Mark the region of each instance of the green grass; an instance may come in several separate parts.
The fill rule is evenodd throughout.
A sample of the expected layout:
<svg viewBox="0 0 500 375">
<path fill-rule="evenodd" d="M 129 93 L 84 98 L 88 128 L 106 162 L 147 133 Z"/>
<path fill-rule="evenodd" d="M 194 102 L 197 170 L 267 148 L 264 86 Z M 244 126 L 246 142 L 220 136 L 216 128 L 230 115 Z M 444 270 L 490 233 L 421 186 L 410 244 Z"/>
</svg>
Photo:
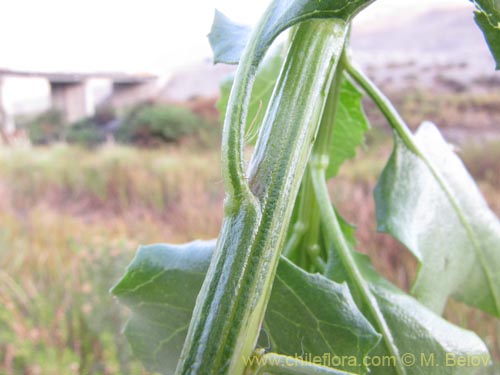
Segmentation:
<svg viewBox="0 0 500 375">
<path fill-rule="evenodd" d="M 155 150 L 143 150 L 120 146 L 106 146 L 91 150 L 61 144 L 46 148 L 0 148 L 0 286 L 0 374 L 141 374 L 143 367 L 132 357 L 125 339 L 120 333 L 128 313 L 113 300 L 108 291 L 132 258 L 139 244 L 159 242 L 181 242 L 198 238 L 213 238 L 218 234 L 222 216 L 223 187 L 220 172 L 219 151 L 206 150 L 195 153 L 190 147 L 173 147 Z M 375 232 L 374 209 L 372 190 L 378 175 L 390 153 L 390 141 L 384 140 L 383 134 L 375 131 L 366 142 L 371 146 L 361 151 L 356 159 L 347 163 L 331 186 L 333 198 L 346 218 L 357 224 L 359 249 L 371 255 L 376 267 L 402 288 L 408 289 L 415 275 L 416 262 L 402 246 L 387 236 Z M 498 143 L 463 148 L 461 153 L 494 210 L 500 215 L 500 200 Z M 497 321 L 462 305 L 452 303 L 446 313 L 454 322 L 474 329 L 485 339 L 496 357 L 500 357 L 500 325 Z"/>
</svg>

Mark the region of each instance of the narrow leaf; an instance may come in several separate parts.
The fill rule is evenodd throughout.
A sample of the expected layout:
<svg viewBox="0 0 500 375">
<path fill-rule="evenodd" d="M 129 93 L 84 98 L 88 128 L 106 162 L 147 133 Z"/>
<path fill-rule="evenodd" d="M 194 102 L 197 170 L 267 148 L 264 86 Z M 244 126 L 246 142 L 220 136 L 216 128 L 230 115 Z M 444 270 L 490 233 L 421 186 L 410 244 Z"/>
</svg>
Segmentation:
<svg viewBox="0 0 500 375">
<path fill-rule="evenodd" d="M 369 123 L 365 116 L 361 103 L 363 95 L 351 82 L 346 76 L 342 81 L 339 100 L 334 122 L 332 140 L 332 144 L 330 154 L 330 162 L 326 174 L 327 178 L 335 176 L 343 162 L 354 157 L 356 153 L 356 148 L 364 141 L 364 135 L 369 129 Z"/>
<path fill-rule="evenodd" d="M 254 143 L 259 129 L 267 109 L 269 101 L 284 61 L 282 54 L 282 48 L 277 48 L 275 52 L 264 60 L 260 66 L 255 78 L 250 100 L 247 108 L 247 112 L 245 129 L 246 139 L 247 143 Z M 217 108 L 219 111 L 221 120 L 224 120 L 234 77 L 229 77 L 222 82 L 220 89 L 220 98 L 217 104 Z"/>
<path fill-rule="evenodd" d="M 500 0 L 471 0 L 474 4 L 476 8 L 474 13 L 475 15 L 475 21 L 482 31 L 489 48 L 496 62 L 496 70 L 500 69 Z"/>
<path fill-rule="evenodd" d="M 216 242 L 195 241 L 184 245 L 153 245 L 140 248 L 135 258 L 124 276 L 111 291 L 133 311 L 125 330 L 134 352 L 143 362 L 148 370 L 170 373 L 175 370 L 192 312 Z M 319 275 L 310 275 L 282 258 L 277 271 L 277 275 L 264 323 L 264 329 L 259 342 L 274 351 L 295 356 L 301 356 L 305 359 L 330 353 L 330 357 L 345 355 L 355 356 L 358 362 L 356 366 L 351 362 L 337 368 L 347 370 L 362 371 L 361 360 L 378 342 L 379 336 L 358 310 L 346 286 L 334 283 Z"/>
<path fill-rule="evenodd" d="M 302 21 L 317 18 L 335 18 L 349 21 L 360 11 L 375 0 L 324 0 L 320 1 L 298 0 L 274 0 L 269 6 L 263 18 L 263 23 L 257 26 L 258 35 L 252 55 L 252 60 L 251 64 L 257 66 L 276 37 L 286 29 Z M 214 55 L 214 61 L 231 64 L 238 63 L 245 47 L 250 39 L 251 29 L 233 22 L 221 13 L 216 12 L 209 39 Z"/>
<path fill-rule="evenodd" d="M 477 187 L 460 160 L 444 140 L 435 126 L 425 122 L 416 133 L 415 141 L 418 146 L 435 167 L 443 180 L 442 184 L 418 156 L 405 147 L 401 139 L 396 135 L 393 153 L 375 190 L 376 209 L 379 229 L 392 235 L 400 241 L 417 257 L 421 264 L 418 276 L 413 291 L 417 298 L 436 312 L 441 313 L 450 295 L 462 301 L 499 317 L 500 311 L 500 222 L 488 206 Z"/>
</svg>

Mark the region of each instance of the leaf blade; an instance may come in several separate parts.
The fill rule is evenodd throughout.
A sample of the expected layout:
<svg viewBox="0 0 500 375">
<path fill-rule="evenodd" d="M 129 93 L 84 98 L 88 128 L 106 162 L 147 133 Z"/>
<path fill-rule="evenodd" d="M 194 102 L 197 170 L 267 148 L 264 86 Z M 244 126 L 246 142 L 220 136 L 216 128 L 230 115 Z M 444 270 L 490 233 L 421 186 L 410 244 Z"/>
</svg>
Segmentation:
<svg viewBox="0 0 500 375">
<path fill-rule="evenodd" d="M 257 133 L 261 125 L 269 103 L 274 88 L 284 61 L 282 54 L 282 48 L 277 48 L 272 55 L 266 57 L 261 64 L 255 77 L 255 81 L 253 86 L 249 103 L 247 107 L 247 112 L 245 128 L 246 139 L 246 143 L 253 144 L 256 140 Z M 219 112 L 221 120 L 224 120 L 234 77 L 229 77 L 220 84 L 220 97 L 217 103 L 217 108 Z"/>
<path fill-rule="evenodd" d="M 322 215 L 322 224 L 325 230 L 325 239 L 328 245 L 328 262 L 325 268 L 325 275 L 337 282 L 347 282 L 359 308 L 382 335 L 383 340 L 379 344 L 373 354 L 378 358 L 390 358 L 389 362 L 373 364 L 371 370 L 376 374 L 383 374 L 408 375 L 425 373 L 438 375 L 450 371 L 457 374 L 468 374 L 470 369 L 464 370 L 460 369 L 450 370 L 443 367 L 443 363 L 437 365 L 430 369 L 417 362 L 412 363 L 410 367 L 404 359 L 409 355 L 415 358 L 425 352 L 427 346 L 440 348 L 450 333 L 455 333 L 455 337 L 461 338 L 452 349 L 458 350 L 456 354 L 471 352 L 475 353 L 480 348 L 479 357 L 489 359 L 489 354 L 483 342 L 472 332 L 461 331 L 410 297 L 400 293 L 410 303 L 394 306 L 394 311 L 388 308 L 393 306 L 383 306 L 387 302 L 381 296 L 394 294 L 397 289 L 383 279 L 374 271 L 366 257 L 354 252 L 349 240 L 352 229 L 342 225 L 330 203 L 329 193 L 324 178 L 324 169 L 319 168 L 312 172 L 312 178 Z M 427 326 L 431 323 L 437 327 L 446 327 L 437 332 L 427 330 Z M 424 311 L 427 319 L 423 320 L 419 319 L 417 313 Z M 446 356 L 446 352 L 440 351 L 440 358 Z"/>
<path fill-rule="evenodd" d="M 220 11 L 215 10 L 214 18 L 211 30 L 208 35 L 209 41 L 212 47 L 214 55 L 214 63 L 238 64 L 241 52 L 244 49 L 249 37 L 252 28 L 249 26 L 239 24 L 232 21 Z M 232 38 L 227 38 L 228 33 L 232 34 Z"/>
<path fill-rule="evenodd" d="M 420 158 L 405 147 L 402 141 L 396 135 L 395 147 L 389 163 L 384 170 L 375 190 L 379 230 L 389 233 L 403 243 L 421 261 L 421 268 L 413 290 L 417 297 L 436 312 L 441 313 L 448 297 L 453 296 L 464 302 L 496 316 L 500 316 L 500 276 L 495 270 L 500 269 L 500 223 L 487 205 L 477 187 L 460 160 L 453 152 L 433 124 L 423 123 L 415 137 L 415 141 L 436 167 L 450 189 L 455 205 L 450 201 L 450 197 Z M 440 284 L 440 288 L 432 287 Z"/>
<path fill-rule="evenodd" d="M 363 95 L 351 81 L 344 75 L 341 85 L 339 100 L 334 122 L 333 129 L 332 142 L 330 150 L 330 161 L 326 173 L 326 178 L 330 178 L 335 176 L 343 162 L 356 156 L 356 148 L 363 143 L 365 133 L 371 128 L 362 107 L 362 99 Z"/>
<path fill-rule="evenodd" d="M 214 242 L 199 241 L 180 246 L 166 245 L 154 245 L 141 248 L 124 276 L 112 290 L 119 300 L 131 308 L 133 313 L 125 331 L 134 351 L 150 371 L 174 371 L 198 292 L 203 281 L 203 270 L 208 269 Z M 378 335 L 364 317 L 360 314 L 345 285 L 336 284 L 318 275 L 310 275 L 283 258 L 278 266 L 276 287 L 271 296 L 269 307 L 271 312 L 265 316 L 266 333 L 261 334 L 260 342 L 266 346 L 268 334 L 272 339 L 272 350 L 292 355 L 300 354 L 304 343 L 307 347 L 309 356 L 322 355 L 330 350 L 338 356 L 348 353 L 361 357 L 365 355 L 375 346 L 379 339 Z M 302 318 L 307 317 L 316 326 L 311 329 L 303 324 Z M 286 317 L 276 312 L 281 309 L 282 303 L 287 305 Z M 322 340 L 316 339 L 326 329 L 330 335 Z M 361 368 L 346 365 L 342 369 L 359 371 Z M 344 328 L 331 320 L 333 316 L 348 328 Z M 283 330 L 291 324 L 300 328 Z M 174 300 L 179 302 L 180 306 L 171 306 Z M 314 301 L 324 302 L 314 306 Z"/>
<path fill-rule="evenodd" d="M 150 371 L 173 373 L 175 369 L 189 324 L 194 303 L 186 292 L 194 288 L 199 288 L 203 282 L 215 242 L 198 241 L 191 244 L 198 250 L 190 253 L 184 252 L 186 246 L 178 246 L 169 248 L 169 253 L 164 253 L 162 245 L 152 245 L 140 247 L 131 265 L 127 268 L 126 275 L 110 291 L 134 311 L 133 316 L 128 322 L 124 331 L 135 355 L 139 357 Z M 163 290 L 157 287 L 157 283 L 173 283 L 178 275 L 184 275 L 182 288 L 172 290 L 171 294 L 165 295 Z M 165 351 L 151 346 L 152 342 L 171 344 L 171 350 Z M 166 314 L 172 316 L 171 323 L 161 317 Z M 163 304 L 158 303 L 163 300 Z"/>
<path fill-rule="evenodd" d="M 405 375 L 415 375 L 419 374 L 436 375 L 448 374 L 461 375 L 475 375 L 480 367 L 487 367 L 492 363 L 486 346 L 476 334 L 454 325 L 447 321 L 395 286 L 381 276 L 373 267 L 369 259 L 366 255 L 351 250 L 359 270 L 368 284 L 393 336 L 393 342 L 401 356 L 415 362 L 404 362 Z M 392 375 L 398 374 L 390 360 L 369 368 L 374 375 Z M 337 282 L 347 281 L 354 295 L 356 295 L 356 287 L 343 268 L 342 264 L 337 262 Z M 370 354 L 371 358 L 392 358 L 382 340 Z M 472 358 L 480 364 L 475 366 L 448 366 L 450 358 Z M 356 300 L 360 309 L 373 323 L 368 306 L 360 300 Z"/>
<path fill-rule="evenodd" d="M 174 370 L 195 302 L 197 292 L 202 285 L 204 272 L 208 267 L 214 245 L 214 241 L 198 241 L 177 246 L 154 245 L 141 248 L 124 277 L 112 290 L 119 300 L 132 308 L 133 314 L 125 330 L 134 352 L 143 362 L 148 370 L 169 373 Z M 342 370 L 359 372 L 362 368 L 360 358 L 366 358 L 367 352 L 372 357 L 388 355 L 371 326 L 359 313 L 345 285 L 332 282 L 319 275 L 309 274 L 282 258 L 278 270 L 277 276 L 264 323 L 264 330 L 258 342 L 263 346 L 285 354 L 310 358 L 330 353 L 332 358 L 345 358 L 353 355 L 359 358 L 355 365 L 346 361 Z M 411 353 L 418 358 L 430 359 L 434 353 L 434 366 L 408 366 L 408 375 L 425 373 L 431 375 L 451 374 L 460 375 L 476 373 L 477 368 L 465 367 L 455 368 L 445 366 L 446 353 L 455 356 L 473 356 L 483 363 L 489 363 L 489 358 L 485 346 L 475 334 L 452 325 L 435 314 L 379 276 L 365 256 L 355 252 L 357 262 L 380 305 L 389 325 L 395 332 L 395 341 L 402 353 Z M 372 374 L 379 375 L 393 374 L 393 368 L 383 365 L 371 367 Z M 162 298 L 174 298 L 181 306 L 178 310 L 167 308 L 160 302 Z M 148 268 L 153 266 L 154 282 L 145 283 L 143 278 L 138 277 L 137 272 L 148 272 Z M 299 328 L 305 323 L 316 325 L 311 329 Z M 140 295 L 140 287 L 153 292 Z M 147 306 L 148 301 L 154 301 L 152 308 Z M 360 309 L 367 315 L 366 306 Z M 175 282 L 176 288 L 167 286 Z M 321 291 L 311 293 L 311 288 Z M 161 324 L 170 320 L 170 325 Z M 347 333 L 343 327 L 350 327 Z M 176 292 L 171 295 L 167 290 Z"/>
<path fill-rule="evenodd" d="M 324 356 L 326 352 L 338 357 L 344 357 L 353 356 L 361 360 L 375 345 L 379 337 L 372 328 L 365 325 L 364 319 L 360 319 L 359 312 L 351 296 L 346 284 L 340 284 L 334 283 L 318 274 L 310 275 L 283 257 L 279 266 L 265 320 L 271 336 L 275 344 L 271 349 L 287 355 L 297 355 L 301 349 L 311 358 L 315 356 Z M 346 371 L 357 372 L 363 369 L 359 361 L 355 365 L 346 363 L 339 368 Z M 303 329 L 290 332 L 290 326 L 304 326 Z M 349 310 L 351 314 L 338 314 Z M 310 326 L 303 325 L 309 319 Z"/>
</svg>

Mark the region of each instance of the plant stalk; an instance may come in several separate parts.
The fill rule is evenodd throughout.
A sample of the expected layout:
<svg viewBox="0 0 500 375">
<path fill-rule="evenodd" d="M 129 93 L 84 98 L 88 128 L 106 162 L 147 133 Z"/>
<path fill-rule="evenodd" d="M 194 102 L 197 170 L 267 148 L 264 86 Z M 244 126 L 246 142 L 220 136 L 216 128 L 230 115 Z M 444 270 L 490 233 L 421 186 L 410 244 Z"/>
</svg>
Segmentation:
<svg viewBox="0 0 500 375">
<path fill-rule="evenodd" d="M 377 328 L 381 331 L 387 348 L 391 356 L 396 359 L 395 364 L 395 368 L 398 375 L 403 375 L 407 373 L 401 361 L 399 351 L 396 346 L 391 332 L 377 302 L 370 289 L 368 284 L 359 270 L 348 244 L 344 236 L 338 220 L 330 201 L 328 190 L 325 181 L 325 168 L 317 165 L 313 170 L 311 174 L 313 183 L 316 193 L 324 225 L 326 229 L 326 236 L 328 243 L 333 245 L 348 274 L 350 279 L 359 291 L 362 298 L 366 303 L 367 308 L 368 308 Z M 328 266 L 325 271 L 325 276 L 331 279 L 335 276 L 329 273 L 331 271 Z"/>
<path fill-rule="evenodd" d="M 358 288 L 369 309 L 378 329 L 380 329 L 389 352 L 396 360 L 396 372 L 400 375 L 406 374 L 406 370 L 401 362 L 400 357 L 391 332 L 376 300 L 371 292 L 367 283 L 360 272 L 345 238 L 331 203 L 326 182 L 326 170 L 329 164 L 329 152 L 331 144 L 342 75 L 345 67 L 344 63 L 345 59 L 343 57 L 337 68 L 335 79 L 329 102 L 329 111 L 325 111 L 319 131 L 318 141 L 315 146 L 311 157 L 310 166 L 311 170 L 310 174 L 322 220 L 326 230 L 326 239 L 329 244 L 333 244 L 334 248 L 354 285 Z M 330 254 L 324 273 L 327 278 L 333 279 L 335 275 L 331 274 L 331 262 L 334 254 Z"/>
<path fill-rule="evenodd" d="M 222 230 L 205 280 L 197 300 L 176 374 L 231 375 L 243 374 L 246 360 L 251 356 L 255 347 L 290 218 L 293 205 L 314 143 L 329 87 L 345 41 L 346 25 L 342 20 L 316 20 L 302 23 L 296 33 L 268 107 L 250 165 L 248 174 L 237 186 L 248 185 L 252 199 L 235 199 L 230 210 L 226 210 Z"/>
</svg>

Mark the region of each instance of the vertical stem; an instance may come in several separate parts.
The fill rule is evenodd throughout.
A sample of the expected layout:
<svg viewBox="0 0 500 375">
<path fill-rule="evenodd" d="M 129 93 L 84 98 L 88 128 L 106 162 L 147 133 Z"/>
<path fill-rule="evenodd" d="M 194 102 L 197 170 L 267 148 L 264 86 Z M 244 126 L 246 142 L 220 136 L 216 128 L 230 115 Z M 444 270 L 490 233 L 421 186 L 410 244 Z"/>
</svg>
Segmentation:
<svg viewBox="0 0 500 375">
<path fill-rule="evenodd" d="M 326 236 L 327 242 L 333 244 L 336 252 L 348 274 L 350 279 L 359 291 L 379 329 L 383 335 L 386 346 L 389 352 L 396 360 L 395 366 L 397 374 L 402 375 L 406 374 L 406 370 L 401 362 L 398 349 L 395 344 L 391 332 L 375 298 L 371 292 L 368 284 L 359 270 L 341 228 L 331 203 L 326 183 L 325 173 L 329 163 L 329 152 L 340 87 L 344 65 L 343 61 L 337 66 L 336 85 L 332 89 L 330 112 L 325 112 L 320 128 L 317 143 L 314 148 L 311 160 L 311 176 L 317 201 L 321 214 L 322 220 L 326 229 Z M 332 262 L 328 262 L 324 273 L 326 277 L 333 279 L 330 266 Z M 334 258 L 331 253 L 329 259 Z"/>
<path fill-rule="evenodd" d="M 315 144 L 312 155 L 312 163 L 318 163 L 329 165 L 329 157 L 332 140 L 333 129 L 339 100 L 341 84 L 343 77 L 344 68 L 343 63 L 341 58 L 341 62 L 338 64 L 336 73 L 330 89 L 327 101 L 321 122 L 316 143 Z M 346 53 L 343 50 L 342 56 Z"/>
<path fill-rule="evenodd" d="M 293 226 L 291 234 L 289 238 L 284 247 L 283 254 L 286 257 L 290 259 L 294 258 L 296 254 L 302 239 L 308 228 L 307 218 L 309 190 L 312 189 L 312 186 L 308 186 L 302 183 L 300 188 L 299 195 L 297 200 L 298 208 L 297 218 Z"/>
<path fill-rule="evenodd" d="M 337 20 L 319 20 L 302 23 L 295 36 L 266 113 L 249 169 L 248 186 L 257 203 L 243 199 L 238 208 L 226 211 L 222 230 L 209 268 L 195 307 L 176 373 L 180 375 L 239 375 L 243 373 L 246 359 L 250 357 L 254 349 L 268 300 L 295 199 L 311 152 L 326 99 L 325 93 L 329 87 L 345 41 L 346 27 L 344 22 Z"/>
<path fill-rule="evenodd" d="M 314 188 L 311 181 L 311 164 L 317 159 L 327 162 L 331 141 L 331 136 L 335 113 L 337 106 L 339 96 L 343 70 L 342 65 L 338 63 L 332 83 L 329 89 L 318 133 L 312 153 L 310 162 L 301 184 L 301 191 L 299 199 L 299 210 L 296 225 L 285 247 L 284 256 L 292 259 L 301 246 L 303 252 L 306 251 L 311 259 L 313 267 L 322 268 L 325 266 L 319 258 L 319 254 L 315 254 L 314 248 L 318 245 L 320 218 L 319 208 L 316 200 Z M 307 268 L 309 262 L 299 259 L 296 263 L 303 268 Z M 306 254 L 301 254 L 304 259 L 307 258 Z M 300 242 L 305 236 L 305 242 Z"/>
<path fill-rule="evenodd" d="M 389 100 L 368 78 L 362 71 L 352 64 L 352 63 L 345 55 L 342 62 L 347 72 L 362 88 L 366 92 L 379 108 L 388 121 L 390 125 L 399 135 L 410 150 L 419 156 L 421 156 L 421 152 L 414 142 L 413 137 L 410 131 L 399 114 L 394 108 Z"/>
<path fill-rule="evenodd" d="M 318 241 L 321 218 L 320 208 L 318 204 L 316 193 L 312 180 L 312 174 L 314 169 L 319 168 L 327 169 L 329 162 L 329 158 L 332 141 L 333 128 L 340 95 L 341 84 L 343 77 L 343 69 L 342 60 L 337 66 L 336 72 L 331 86 L 329 92 L 318 133 L 317 139 L 314 146 L 308 168 L 309 172 L 308 174 L 309 180 L 304 182 L 311 186 L 311 196 L 309 206 L 312 206 L 312 220 L 316 228 L 316 241 Z M 318 261 L 319 268 L 323 268 L 321 272 L 326 272 L 325 265 Z"/>
<path fill-rule="evenodd" d="M 323 220 L 326 230 L 326 237 L 328 242 L 334 245 L 336 251 L 353 284 L 359 292 L 375 322 L 376 326 L 381 332 L 388 351 L 396 360 L 395 368 L 398 375 L 405 375 L 406 371 L 401 361 L 398 348 L 396 346 L 391 332 L 376 300 L 371 291 L 368 284 L 359 270 L 348 244 L 344 236 L 336 215 L 331 204 L 325 181 L 325 168 L 314 168 L 312 174 L 312 178 Z M 325 272 L 325 276 L 332 279 L 334 275 L 329 274 L 330 269 L 328 267 Z"/>
</svg>

